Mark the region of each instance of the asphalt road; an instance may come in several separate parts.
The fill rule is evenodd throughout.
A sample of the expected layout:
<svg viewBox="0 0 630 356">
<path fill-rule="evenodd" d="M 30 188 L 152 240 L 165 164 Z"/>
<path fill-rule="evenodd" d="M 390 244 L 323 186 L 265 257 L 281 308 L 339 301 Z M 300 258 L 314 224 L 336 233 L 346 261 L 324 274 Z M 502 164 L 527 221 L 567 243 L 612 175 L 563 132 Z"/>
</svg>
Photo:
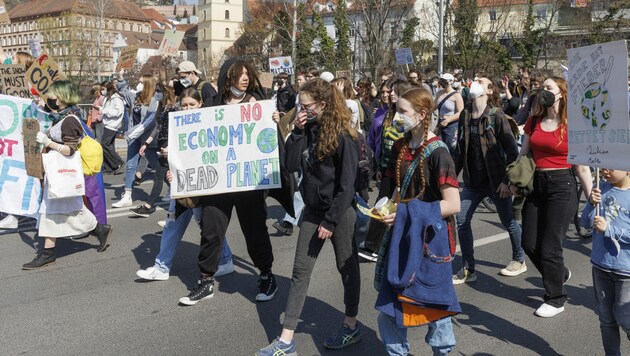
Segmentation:
<svg viewBox="0 0 630 356">
<path fill-rule="evenodd" d="M 288 293 L 297 233 L 290 237 L 272 236 L 275 259 L 274 269 L 280 288 L 274 299 L 265 303 L 255 303 L 257 272 L 251 264 L 235 213 L 227 234 L 234 255 L 235 273 L 217 278 L 215 297 L 191 307 L 179 306 L 177 302 L 197 281 L 196 257 L 198 252 L 199 228 L 191 224 L 179 248 L 169 280 L 162 282 L 142 282 L 134 274 L 138 268 L 151 266 L 159 249 L 160 229 L 156 222 L 166 215 L 161 209 L 149 218 L 130 217 L 126 209 L 109 209 L 109 219 L 114 228 L 110 247 L 105 253 L 96 253 L 96 238 L 59 241 L 57 250 L 59 258 L 55 264 L 36 271 L 21 271 L 21 265 L 35 257 L 35 232 L 23 224 L 21 233 L 0 233 L 0 355 L 182 355 L 193 354 L 216 355 L 251 355 L 279 334 L 281 317 Z M 569 300 L 565 312 L 551 319 L 541 319 L 532 314 L 542 301 L 543 290 L 540 277 L 531 264 L 529 271 L 518 277 L 501 277 L 497 272 L 510 261 L 510 245 L 498 222 L 498 216 L 478 208 L 473 227 L 475 235 L 478 282 L 455 287 L 464 313 L 453 318 L 457 342 L 456 355 L 603 355 L 597 317 L 593 311 L 594 301 L 589 259 L 591 240 L 575 237 L 571 231 L 565 243 L 565 260 L 574 275 L 567 285 Z M 323 348 L 323 341 L 342 321 L 342 286 L 336 270 L 331 245 L 326 244 L 315 269 L 295 341 L 300 355 L 385 355 L 379 339 L 374 306 L 376 292 L 372 286 L 374 264 L 361 263 L 362 291 L 359 319 L 363 326 L 361 342 L 345 350 L 332 352 Z M 426 326 L 409 330 L 413 355 L 426 355 L 432 352 L 424 341 Z M 108 203 L 115 202 L 114 193 L 121 193 L 122 176 L 106 176 Z M 269 200 L 269 232 L 276 233 L 270 225 L 284 213 L 275 201 Z M 134 194 L 136 202 L 146 196 L 151 184 L 144 183 Z M 622 350 L 630 353 L 630 343 L 623 339 Z M 461 260 L 454 261 L 454 270 L 460 266 Z"/>
</svg>

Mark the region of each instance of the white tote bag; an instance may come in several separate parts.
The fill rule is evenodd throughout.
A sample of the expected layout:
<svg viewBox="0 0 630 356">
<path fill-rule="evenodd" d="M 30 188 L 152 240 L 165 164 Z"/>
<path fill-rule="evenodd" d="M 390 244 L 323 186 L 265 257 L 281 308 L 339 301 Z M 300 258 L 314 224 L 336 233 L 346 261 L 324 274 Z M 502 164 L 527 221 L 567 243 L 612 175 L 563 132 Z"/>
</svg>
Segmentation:
<svg viewBox="0 0 630 356">
<path fill-rule="evenodd" d="M 85 179 L 83 173 L 81 157 L 77 150 L 72 156 L 66 156 L 56 151 L 51 151 L 42 155 L 44 169 L 46 177 L 46 181 L 48 185 L 47 194 L 48 199 L 57 199 L 81 196 L 85 195 Z"/>
</svg>

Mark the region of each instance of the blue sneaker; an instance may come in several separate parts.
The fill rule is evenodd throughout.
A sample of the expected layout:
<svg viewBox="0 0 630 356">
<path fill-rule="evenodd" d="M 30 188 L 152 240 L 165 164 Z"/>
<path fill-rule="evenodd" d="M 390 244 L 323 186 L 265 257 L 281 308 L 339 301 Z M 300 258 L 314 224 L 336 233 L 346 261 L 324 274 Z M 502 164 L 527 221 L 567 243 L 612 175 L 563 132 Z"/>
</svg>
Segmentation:
<svg viewBox="0 0 630 356">
<path fill-rule="evenodd" d="M 359 342 L 361 339 L 361 335 L 358 322 L 356 327 L 353 331 L 348 325 L 344 324 L 333 334 L 328 337 L 325 341 L 324 346 L 330 349 L 336 349 L 336 350 L 345 348 L 350 345 Z"/>
<path fill-rule="evenodd" d="M 289 344 L 287 344 L 281 341 L 278 337 L 268 346 L 261 349 L 256 352 L 255 356 L 297 356 L 296 348 L 292 340 Z"/>
</svg>

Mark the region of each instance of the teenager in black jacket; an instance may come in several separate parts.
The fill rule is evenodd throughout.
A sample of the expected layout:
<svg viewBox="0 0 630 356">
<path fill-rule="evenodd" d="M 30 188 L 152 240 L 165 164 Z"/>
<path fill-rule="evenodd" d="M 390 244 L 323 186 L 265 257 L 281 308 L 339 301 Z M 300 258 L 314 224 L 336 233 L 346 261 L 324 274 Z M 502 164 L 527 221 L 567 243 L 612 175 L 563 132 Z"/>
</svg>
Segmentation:
<svg viewBox="0 0 630 356">
<path fill-rule="evenodd" d="M 339 330 L 327 338 L 324 344 L 327 348 L 340 349 L 361 340 L 357 319 L 360 291 L 360 279 L 358 257 L 354 239 L 355 212 L 351 205 L 355 194 L 355 181 L 358 163 L 357 132 L 351 125 L 351 116 L 339 91 L 322 79 L 313 79 L 300 88 L 299 101 L 300 110 L 295 121 L 295 126 L 286 143 L 286 165 L 289 171 L 303 170 L 303 179 L 300 187 L 305 205 L 298 238 L 291 285 L 289 292 L 282 333 L 272 344 L 258 351 L 259 356 L 274 355 L 280 350 L 285 354 L 294 354 L 293 334 L 305 302 L 309 283 L 317 257 L 326 240 L 330 239 L 333 245 L 338 270 L 341 275 L 344 288 L 345 318 Z"/>
</svg>

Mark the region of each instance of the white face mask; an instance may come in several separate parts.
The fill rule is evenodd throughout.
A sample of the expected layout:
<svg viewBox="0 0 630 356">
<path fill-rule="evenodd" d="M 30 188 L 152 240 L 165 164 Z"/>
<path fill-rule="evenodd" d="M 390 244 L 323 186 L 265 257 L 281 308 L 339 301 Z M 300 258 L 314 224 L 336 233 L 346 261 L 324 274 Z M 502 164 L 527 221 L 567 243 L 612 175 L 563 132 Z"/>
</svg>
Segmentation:
<svg viewBox="0 0 630 356">
<path fill-rule="evenodd" d="M 143 83 L 140 82 L 136 87 L 136 92 L 140 92 L 142 91 L 144 87 Z"/>
<path fill-rule="evenodd" d="M 101 95 L 106 96 L 107 95 L 107 91 L 108 90 L 104 89 L 102 90 L 101 91 Z"/>
<path fill-rule="evenodd" d="M 185 77 L 186 78 L 182 78 L 179 80 L 181 85 L 185 87 L 186 88 L 190 87 L 192 85 L 192 81 L 189 79 Z"/>
<path fill-rule="evenodd" d="M 500 95 L 501 99 L 505 99 L 507 95 L 505 93 L 501 93 Z"/>
<path fill-rule="evenodd" d="M 460 87 L 461 83 L 459 82 L 456 82 L 452 83 L 452 88 L 454 89 L 458 89 Z"/>
<path fill-rule="evenodd" d="M 485 95 L 485 91 L 482 85 L 476 81 L 472 83 L 470 87 L 470 94 L 473 99 L 476 99 L 484 95 Z"/>
<path fill-rule="evenodd" d="M 416 120 L 417 114 L 412 117 L 400 113 L 396 113 L 393 119 L 393 123 L 395 128 L 402 133 L 406 133 L 410 131 L 418 125 L 419 121 Z"/>
</svg>

